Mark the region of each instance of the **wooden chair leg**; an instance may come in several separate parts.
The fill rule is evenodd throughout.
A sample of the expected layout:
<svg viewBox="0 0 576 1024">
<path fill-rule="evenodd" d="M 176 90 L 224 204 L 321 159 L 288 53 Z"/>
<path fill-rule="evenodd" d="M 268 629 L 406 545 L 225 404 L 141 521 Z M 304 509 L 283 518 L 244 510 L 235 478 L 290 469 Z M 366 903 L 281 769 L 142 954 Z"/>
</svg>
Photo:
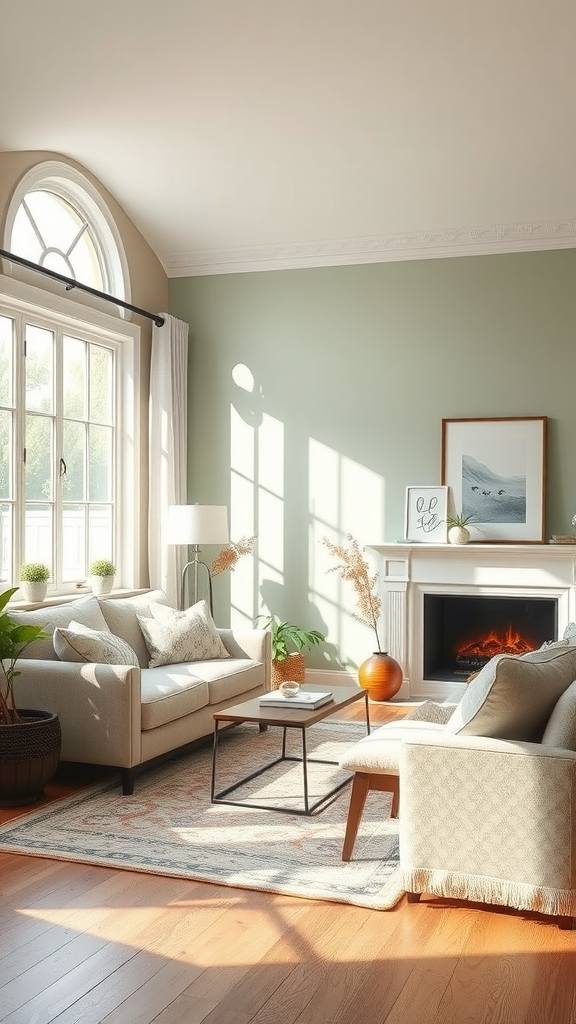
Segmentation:
<svg viewBox="0 0 576 1024">
<path fill-rule="evenodd" d="M 390 814 L 390 818 L 397 818 L 399 811 L 400 779 L 398 775 L 387 775 L 373 774 L 371 777 L 370 789 L 385 792 L 391 793 L 392 799 Z"/>
<path fill-rule="evenodd" d="M 353 779 L 342 856 L 342 861 L 350 861 L 352 854 L 361 818 L 370 786 L 371 775 L 366 773 L 356 772 Z"/>
<path fill-rule="evenodd" d="M 410 892 L 406 892 L 407 903 L 416 903 L 420 901 L 421 893 Z"/>
</svg>

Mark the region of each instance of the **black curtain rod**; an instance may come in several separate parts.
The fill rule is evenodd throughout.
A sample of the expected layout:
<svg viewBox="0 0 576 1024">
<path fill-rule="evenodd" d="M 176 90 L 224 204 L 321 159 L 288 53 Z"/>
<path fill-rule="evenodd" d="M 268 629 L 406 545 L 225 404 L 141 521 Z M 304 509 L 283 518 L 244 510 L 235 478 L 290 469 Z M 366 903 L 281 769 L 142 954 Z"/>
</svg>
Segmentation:
<svg viewBox="0 0 576 1024">
<path fill-rule="evenodd" d="M 154 321 L 157 326 L 162 326 L 165 321 L 161 315 L 152 313 L 108 294 L 78 282 L 74 279 L 43 267 L 24 258 L 0 248 L 0 256 L 10 261 L 47 276 L 65 284 L 67 291 L 77 288 L 90 294 L 122 307 Z"/>
</svg>

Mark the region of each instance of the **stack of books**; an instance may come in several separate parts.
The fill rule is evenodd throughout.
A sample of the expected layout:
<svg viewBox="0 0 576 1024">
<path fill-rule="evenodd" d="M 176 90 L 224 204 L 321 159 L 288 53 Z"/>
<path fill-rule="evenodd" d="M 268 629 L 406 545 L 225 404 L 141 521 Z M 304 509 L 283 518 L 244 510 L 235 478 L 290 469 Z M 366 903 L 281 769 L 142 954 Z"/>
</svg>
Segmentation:
<svg viewBox="0 0 576 1024">
<path fill-rule="evenodd" d="M 302 709 L 314 710 L 333 700 L 333 692 L 313 692 L 300 689 L 295 697 L 289 697 L 283 696 L 277 689 L 258 697 L 260 707 L 290 707 Z"/>
</svg>

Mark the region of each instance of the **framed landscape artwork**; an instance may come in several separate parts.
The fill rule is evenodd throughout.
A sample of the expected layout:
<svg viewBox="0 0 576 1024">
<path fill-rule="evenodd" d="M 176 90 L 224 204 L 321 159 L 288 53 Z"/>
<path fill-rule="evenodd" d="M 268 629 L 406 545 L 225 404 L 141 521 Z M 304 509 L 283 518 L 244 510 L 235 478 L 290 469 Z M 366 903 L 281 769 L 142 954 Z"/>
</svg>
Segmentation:
<svg viewBox="0 0 576 1024">
<path fill-rule="evenodd" d="M 546 417 L 523 418 L 508 417 L 504 418 L 471 419 L 442 419 L 442 483 L 451 488 L 456 511 L 471 517 L 468 526 L 473 528 L 473 539 L 486 542 L 543 542 L 545 526 L 546 460 Z"/>
<path fill-rule="evenodd" d="M 406 492 L 405 539 L 411 542 L 422 543 L 447 543 L 447 510 L 448 488 L 444 486 L 408 486 Z"/>
</svg>

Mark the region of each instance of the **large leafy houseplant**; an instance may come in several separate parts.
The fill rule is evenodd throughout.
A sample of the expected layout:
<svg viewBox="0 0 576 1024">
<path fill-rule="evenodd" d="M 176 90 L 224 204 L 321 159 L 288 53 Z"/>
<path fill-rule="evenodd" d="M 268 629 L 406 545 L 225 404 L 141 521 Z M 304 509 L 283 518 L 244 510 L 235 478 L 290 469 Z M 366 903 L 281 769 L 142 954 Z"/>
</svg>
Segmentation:
<svg viewBox="0 0 576 1024">
<path fill-rule="evenodd" d="M 13 686 L 15 678 L 19 673 L 16 667 L 17 661 L 27 647 L 38 638 L 44 638 L 49 635 L 38 625 L 25 625 L 15 624 L 5 609 L 7 604 L 18 588 L 12 588 L 0 594 L 0 724 L 17 724 L 22 721 L 15 706 L 14 690 Z"/>
<path fill-rule="evenodd" d="M 284 661 L 289 657 L 290 653 L 297 652 L 307 649 L 324 641 L 326 636 L 316 630 L 307 630 L 286 621 L 282 622 L 275 616 L 259 616 L 258 619 L 265 619 L 264 628 L 270 628 L 272 635 L 272 660 L 280 662 Z"/>
</svg>

